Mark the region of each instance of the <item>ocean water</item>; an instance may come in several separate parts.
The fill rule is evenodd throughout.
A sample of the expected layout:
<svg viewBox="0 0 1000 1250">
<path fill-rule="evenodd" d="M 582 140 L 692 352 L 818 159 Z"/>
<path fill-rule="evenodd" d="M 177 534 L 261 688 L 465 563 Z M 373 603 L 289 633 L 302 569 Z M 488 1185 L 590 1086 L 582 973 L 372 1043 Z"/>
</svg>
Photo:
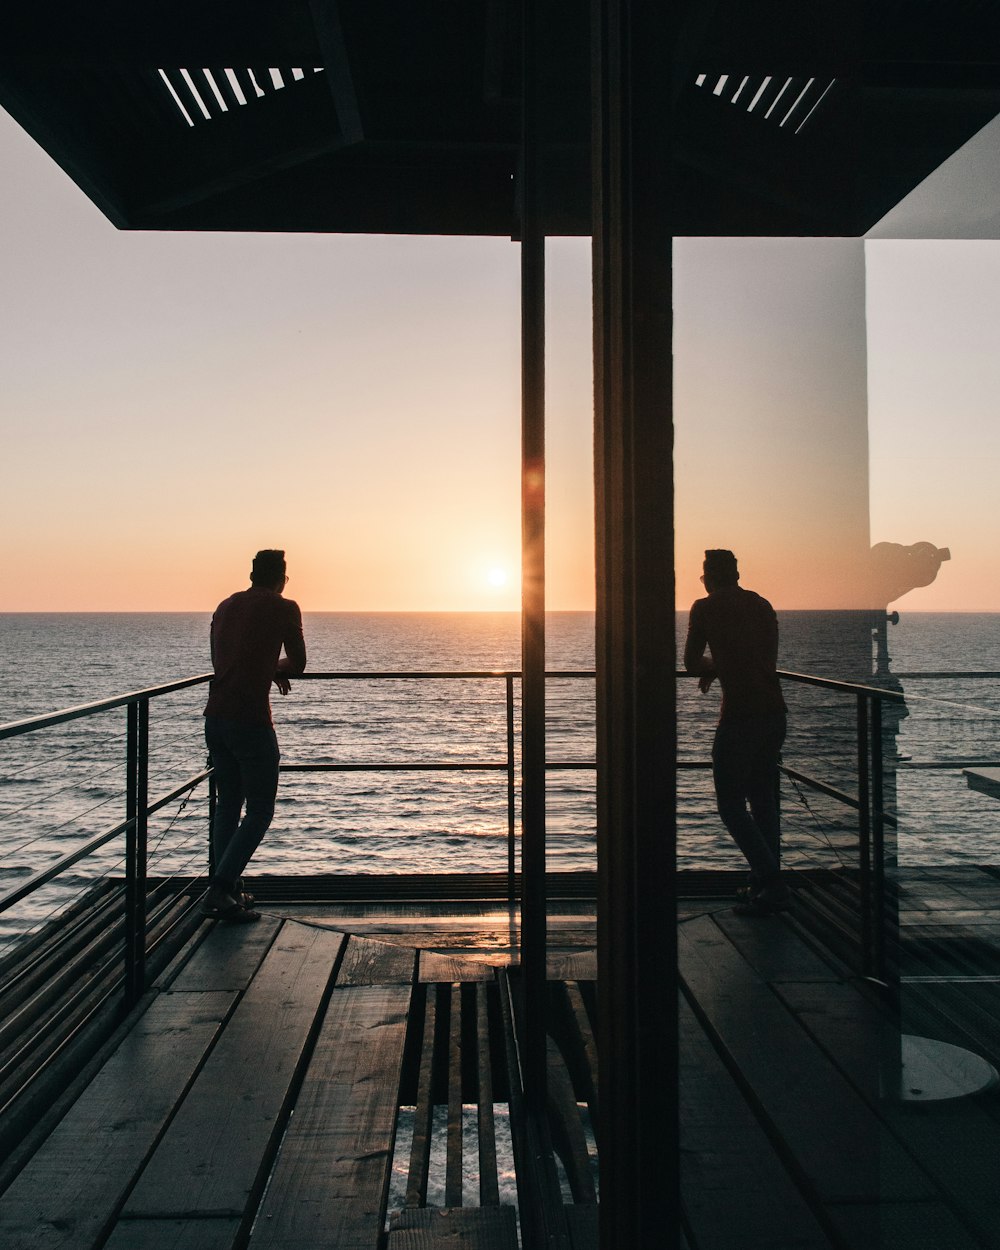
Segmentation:
<svg viewBox="0 0 1000 1250">
<path fill-rule="evenodd" d="M 250 868 L 261 873 L 502 871 L 507 865 L 508 795 L 506 771 L 421 771 L 426 763 L 501 764 L 507 759 L 505 680 L 432 675 L 518 668 L 520 623 L 516 614 L 305 614 L 310 671 L 341 674 L 333 680 L 297 680 L 287 699 L 272 693 L 275 720 L 286 765 L 358 765 L 350 772 L 293 772 L 283 775 L 274 823 Z M 999 862 L 1000 803 L 968 790 L 959 762 L 1000 763 L 1000 684 L 995 679 L 911 677 L 941 670 L 1000 671 L 1000 615 L 906 613 L 889 632 L 889 650 L 907 702 L 900 717 L 888 717 L 886 804 L 898 821 L 895 845 L 901 863 Z M 205 672 L 208 667 L 208 614 L 17 614 L 0 616 L 0 647 L 7 679 L 0 691 L 0 724 Z M 0 742 L 0 894 L 124 817 L 124 711 L 120 709 Z M 547 795 L 548 859 L 552 870 L 594 868 L 594 687 L 591 677 L 553 677 L 548 686 L 549 760 L 585 766 L 551 771 Z M 785 763 L 848 793 L 856 792 L 854 697 L 786 682 L 790 721 Z M 791 672 L 872 681 L 871 620 L 863 613 L 781 613 L 781 667 Z M 802 785 L 786 783 L 783 789 L 784 846 L 789 864 L 855 863 L 857 821 L 850 809 Z M 152 700 L 150 799 L 166 794 L 205 764 L 201 715 L 206 689 L 197 687 Z M 150 820 L 150 872 L 159 875 L 202 872 L 206 855 L 207 799 L 205 786 L 164 806 Z M 678 775 L 679 855 L 683 867 L 739 866 L 740 861 L 715 815 L 709 772 L 701 767 Z M 104 873 L 120 870 L 122 850 L 117 839 L 26 902 L 0 916 L 0 938 L 35 924 Z M 552 613 L 546 625 L 549 670 L 592 670 L 594 621 L 591 613 Z M 702 697 L 692 681 L 681 681 L 677 697 L 680 760 L 706 763 L 718 708 L 717 692 Z M 418 680 L 344 676 L 388 672 L 422 673 Z M 678 613 L 676 646 L 682 646 L 687 614 Z M 515 682 L 515 743 L 519 729 L 519 691 Z"/>
</svg>

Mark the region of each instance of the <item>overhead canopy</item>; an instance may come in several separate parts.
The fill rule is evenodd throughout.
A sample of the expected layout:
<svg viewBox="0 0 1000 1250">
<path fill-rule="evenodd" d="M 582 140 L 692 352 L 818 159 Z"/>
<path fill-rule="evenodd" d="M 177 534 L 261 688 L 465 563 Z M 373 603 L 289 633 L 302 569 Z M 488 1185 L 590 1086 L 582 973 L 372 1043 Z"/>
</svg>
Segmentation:
<svg viewBox="0 0 1000 1250">
<path fill-rule="evenodd" d="M 0 17 L 0 102 L 119 228 L 223 230 L 519 235 L 521 0 L 289 0 L 265 4 L 179 0 L 152 5 L 15 0 Z M 780 0 L 677 0 L 684 31 L 672 67 L 675 104 L 672 199 L 664 208 L 664 229 L 675 235 L 860 236 L 1000 111 L 996 8 L 986 0 L 949 0 L 949 4 Z M 544 227 L 548 234 L 589 234 L 591 229 L 590 134 L 590 6 L 587 0 L 549 0 L 546 6 Z"/>
</svg>

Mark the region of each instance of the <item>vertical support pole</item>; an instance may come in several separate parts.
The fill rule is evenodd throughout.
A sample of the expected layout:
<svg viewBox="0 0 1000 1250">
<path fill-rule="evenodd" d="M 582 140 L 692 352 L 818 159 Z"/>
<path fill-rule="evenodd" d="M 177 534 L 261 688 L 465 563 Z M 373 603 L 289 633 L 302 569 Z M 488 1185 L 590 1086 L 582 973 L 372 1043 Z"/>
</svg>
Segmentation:
<svg viewBox="0 0 1000 1250">
<path fill-rule="evenodd" d="M 876 696 L 871 698 L 871 750 L 873 887 L 875 906 L 874 931 L 874 975 L 881 981 L 886 981 L 886 929 L 888 916 L 886 890 L 884 825 L 884 795 L 882 721 L 882 700 Z"/>
<path fill-rule="evenodd" d="M 523 1061 L 526 1105 L 531 1112 L 545 1108 L 547 1056 L 546 1033 L 545 662 L 545 245 L 542 209 L 539 83 L 541 66 L 539 32 L 545 5 L 522 0 L 523 38 L 523 157 L 521 256 L 522 477 L 522 871 L 521 909 L 524 1004 Z"/>
<path fill-rule="evenodd" d="M 858 834 L 861 929 L 860 937 L 863 975 L 876 976 L 875 969 L 873 933 L 873 910 L 871 844 L 871 799 L 869 778 L 870 756 L 868 726 L 868 697 L 860 692 L 856 696 L 858 807 Z"/>
<path fill-rule="evenodd" d="M 140 699 L 127 705 L 126 760 L 126 818 L 129 822 L 126 831 L 124 988 L 126 1004 L 131 1007 L 145 990 L 145 952 L 148 803 L 148 741 L 149 699 Z"/>
<path fill-rule="evenodd" d="M 516 818 L 515 769 L 514 706 L 514 676 L 508 673 L 505 678 L 506 706 L 507 793 L 507 827 L 508 831 L 507 848 L 508 904 L 513 909 L 516 897 L 515 885 L 516 863 Z"/>
<path fill-rule="evenodd" d="M 215 871 L 215 863 L 214 844 L 212 835 L 218 798 L 216 779 L 213 771 L 208 778 L 208 851 L 207 860 L 209 877 L 213 876 Z"/>
<path fill-rule="evenodd" d="M 675 6 L 627 0 L 592 0 L 593 130 L 593 224 L 597 606 L 598 917 L 600 1158 L 601 1173 L 600 1246 L 676 1248 L 679 1237 L 678 1043 L 677 1039 L 675 623 L 673 560 L 672 399 L 672 248 L 670 206 L 671 107 Z"/>
</svg>

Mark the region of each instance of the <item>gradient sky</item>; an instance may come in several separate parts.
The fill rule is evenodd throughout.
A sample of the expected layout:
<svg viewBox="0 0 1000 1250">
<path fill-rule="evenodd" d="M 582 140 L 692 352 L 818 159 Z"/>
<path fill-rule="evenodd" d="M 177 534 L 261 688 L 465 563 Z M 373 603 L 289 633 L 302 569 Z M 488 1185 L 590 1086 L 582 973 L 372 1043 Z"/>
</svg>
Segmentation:
<svg viewBox="0 0 1000 1250">
<path fill-rule="evenodd" d="M 251 553 L 261 545 L 288 550 L 291 595 L 313 610 L 412 610 L 516 608 L 519 553 L 518 250 L 510 241 L 340 236 L 180 235 L 119 233 L 1 110 L 0 406 L 5 470 L 0 509 L 7 538 L 0 610 L 204 610 L 245 583 Z M 934 586 L 905 597 L 905 608 L 1000 610 L 1000 574 L 993 548 L 1000 312 L 1000 243 L 876 241 L 866 243 L 872 541 L 932 541 L 954 552 Z M 548 602 L 553 609 L 593 605 L 589 243 L 551 239 L 548 252 Z M 727 536 L 739 548 L 741 509 L 707 536 L 683 500 L 706 470 L 704 447 L 678 410 L 679 603 L 698 595 L 700 548 Z M 819 606 L 795 600 L 794 578 L 761 588 L 780 606 Z M 795 482 L 796 464 L 782 464 L 782 475 Z"/>
</svg>

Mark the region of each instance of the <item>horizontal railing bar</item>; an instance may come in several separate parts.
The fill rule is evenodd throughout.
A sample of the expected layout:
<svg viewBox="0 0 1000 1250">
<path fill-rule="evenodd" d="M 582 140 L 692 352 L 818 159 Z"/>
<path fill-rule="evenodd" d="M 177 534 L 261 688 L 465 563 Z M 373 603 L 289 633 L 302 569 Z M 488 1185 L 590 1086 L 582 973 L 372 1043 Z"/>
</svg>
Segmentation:
<svg viewBox="0 0 1000 1250">
<path fill-rule="evenodd" d="M 941 680 L 952 679 L 1000 679 L 1000 672 L 992 671 L 923 671 L 921 672 L 903 672 L 890 674 L 895 678 Z"/>
<path fill-rule="evenodd" d="M 396 680 L 411 680 L 462 679 L 466 678 L 491 679 L 521 678 L 521 670 L 506 670 L 409 670 L 375 671 L 352 670 L 340 671 L 307 671 L 292 680 L 364 680 L 373 679 Z M 592 670 L 546 670 L 546 678 L 591 678 L 596 675 Z"/>
<path fill-rule="evenodd" d="M 30 878 L 19 886 L 0 897 L 0 914 L 82 859 L 125 831 L 134 821 L 126 819 L 105 831 Z M 193 776 L 174 790 L 156 800 L 147 807 L 147 815 L 156 812 L 210 776 L 211 769 Z"/>
<path fill-rule="evenodd" d="M 924 762 L 912 761 L 896 761 L 897 769 L 918 770 L 943 770 L 965 768 L 983 768 L 987 767 L 994 768 L 1000 767 L 1000 760 L 979 760 L 933 761 Z M 888 767 L 892 768 L 892 761 Z"/>
<path fill-rule="evenodd" d="M 855 810 L 859 809 L 860 805 L 859 800 L 851 796 L 808 775 L 782 764 L 781 771 L 791 779 L 799 781 L 824 794 L 841 802 Z"/>
<path fill-rule="evenodd" d="M 423 762 L 402 763 L 352 762 L 332 764 L 279 764 L 279 772 L 361 772 L 456 771 L 507 771 L 507 762 L 485 762 L 481 763 L 467 762 L 445 763 Z"/>
<path fill-rule="evenodd" d="M 781 771 L 792 780 L 799 781 L 813 789 L 826 795 L 856 810 L 860 807 L 859 801 L 851 796 L 808 775 L 784 765 L 780 765 Z M 884 822 L 894 828 L 898 828 L 898 822 L 895 816 L 889 811 L 883 811 L 882 816 Z"/>
<path fill-rule="evenodd" d="M 507 771 L 507 762 L 463 762 L 451 763 L 419 762 L 352 762 L 333 764 L 279 764 L 279 772 L 371 772 L 440 771 Z M 595 761 L 548 761 L 545 768 L 553 771 L 576 770 L 594 770 L 597 766 Z M 710 763 L 700 764 L 678 765 L 678 767 L 711 768 Z"/>
<path fill-rule="evenodd" d="M 905 703 L 905 695 L 901 692 L 886 690 L 859 683 L 855 683 L 780 670 L 776 674 L 781 678 L 804 684 L 835 690 L 846 693 L 860 694 L 870 698 L 885 700 L 892 702 Z"/>
<path fill-rule="evenodd" d="M 213 674 L 205 673 L 170 683 L 164 684 L 10 723 L 0 726 L 0 740 L 117 708 L 145 699 L 151 699 L 211 681 Z M 505 670 L 333 671 L 319 671 L 300 674 L 295 680 L 429 680 L 496 679 L 521 678 L 521 670 Z M 801 683 L 898 702 L 906 702 L 902 692 L 890 691 L 864 685 L 779 670 L 779 677 Z M 594 678 L 594 670 L 547 670 L 545 676 L 550 679 L 569 679 Z M 912 676 L 959 676 L 1000 677 L 999 673 L 979 673 L 975 674 L 916 674 Z M 677 669 L 676 676 L 684 678 L 696 676 Z"/>
<path fill-rule="evenodd" d="M 136 702 L 142 699 L 157 697 L 209 681 L 214 674 L 206 673 L 175 682 L 131 692 L 104 700 L 76 706 L 40 716 L 10 723 L 0 726 L 0 740 L 35 730 L 56 725 Z"/>
<path fill-rule="evenodd" d="M 127 820 L 119 823 L 27 880 L 21 885 L 0 898 L 0 914 L 43 885 L 123 832 L 133 821 Z"/>
<path fill-rule="evenodd" d="M 147 815 L 152 815 L 175 800 L 183 794 L 193 789 L 212 775 L 213 769 L 209 768 L 193 775 L 183 783 L 168 794 L 158 799 L 147 807 Z"/>
</svg>

